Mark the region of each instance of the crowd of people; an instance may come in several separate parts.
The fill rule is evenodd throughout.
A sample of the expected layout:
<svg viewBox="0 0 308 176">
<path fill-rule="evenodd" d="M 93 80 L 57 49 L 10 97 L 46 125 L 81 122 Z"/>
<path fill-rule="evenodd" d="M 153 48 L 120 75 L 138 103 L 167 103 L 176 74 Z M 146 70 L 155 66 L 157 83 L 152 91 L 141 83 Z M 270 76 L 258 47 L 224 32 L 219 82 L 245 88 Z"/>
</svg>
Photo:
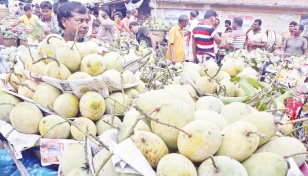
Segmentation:
<svg viewBox="0 0 308 176">
<path fill-rule="evenodd" d="M 61 34 L 66 41 L 71 41 L 75 39 L 76 31 L 80 42 L 94 38 L 96 38 L 102 42 L 112 43 L 116 31 L 124 35 L 135 35 L 138 42 L 141 44 L 155 49 L 157 45 L 155 37 L 149 30 L 138 22 L 138 9 L 127 10 L 124 19 L 121 12 L 111 12 L 107 6 L 99 6 L 99 11 L 90 11 L 86 6 L 79 2 L 64 0 L 60 0 L 56 3 L 52 4 L 48 1 L 44 1 L 39 5 L 24 5 L 21 3 L 12 11 L 15 15 L 19 16 L 18 20 L 11 25 L 13 27 L 21 23 L 28 25 L 32 25 L 37 22 L 42 26 L 46 34 L 52 33 Z M 220 21 L 217 17 L 217 13 L 213 10 L 207 10 L 202 21 L 196 20 L 199 15 L 199 11 L 192 11 L 189 18 L 187 15 L 181 15 L 178 19 L 178 23 L 172 27 L 168 33 L 168 47 L 166 57 L 173 63 L 187 61 L 198 63 L 213 59 L 218 62 L 222 58 L 218 57 L 229 51 L 233 51 L 245 48 L 249 50 L 253 50 L 259 48 L 264 50 L 267 46 L 267 35 L 261 27 L 262 23 L 262 19 L 256 19 L 248 31 L 242 30 L 243 20 L 241 17 L 235 17 L 231 20 L 225 20 L 225 30 L 220 36 L 217 31 L 217 27 L 220 25 Z M 290 34 L 280 47 L 288 54 L 307 55 L 307 40 L 301 36 L 304 27 L 292 21 L 289 26 Z M 189 29 L 184 33 L 185 28 Z"/>
<path fill-rule="evenodd" d="M 207 10 L 202 21 L 200 22 L 196 20 L 198 12 L 194 11 L 190 13 L 190 18 L 186 15 L 181 15 L 178 19 L 178 24 L 170 30 L 169 35 L 167 58 L 173 62 L 171 63 L 187 61 L 198 63 L 211 59 L 219 62 L 222 56 L 226 54 L 226 51 L 233 51 L 243 49 L 253 50 L 258 48 L 262 49 L 266 49 L 268 41 L 267 35 L 261 27 L 262 23 L 262 19 L 255 19 L 254 22 L 247 32 L 242 29 L 243 21 L 242 17 L 234 17 L 232 21 L 228 20 L 225 21 L 225 31 L 219 36 L 216 30 L 220 22 L 217 18 L 217 13 L 213 10 Z M 300 25 L 293 21 L 289 24 L 289 36 L 283 41 L 281 46 L 277 46 L 284 51 L 286 55 L 307 55 L 307 41 L 304 37 L 300 36 L 304 29 L 303 25 Z M 187 33 L 184 34 L 183 29 L 189 24 L 189 29 Z M 184 41 L 185 35 L 186 37 L 186 41 Z"/>
<path fill-rule="evenodd" d="M 99 6 L 98 11 L 92 11 L 83 4 L 79 2 L 66 0 L 59 0 L 57 3 L 53 4 L 48 1 L 44 1 L 40 4 L 25 5 L 22 3 L 17 4 L 12 8 L 11 13 L 14 16 L 18 16 L 18 20 L 11 24 L 11 27 L 15 27 L 22 22 L 25 26 L 33 26 L 37 21 L 42 27 L 46 35 L 50 33 L 61 34 L 65 40 L 73 40 L 78 27 L 78 37 L 80 41 L 89 40 L 93 38 L 96 38 L 102 42 L 112 42 L 113 40 L 114 33 L 118 31 L 124 35 L 131 35 L 136 34 L 137 38 L 139 41 L 149 35 L 147 31 L 137 30 L 136 32 L 134 25 L 138 18 L 138 10 L 136 9 L 126 11 L 126 15 L 123 19 L 123 14 L 120 12 L 114 12 L 113 14 L 107 6 Z M 154 38 L 152 43 L 155 48 Z"/>
</svg>

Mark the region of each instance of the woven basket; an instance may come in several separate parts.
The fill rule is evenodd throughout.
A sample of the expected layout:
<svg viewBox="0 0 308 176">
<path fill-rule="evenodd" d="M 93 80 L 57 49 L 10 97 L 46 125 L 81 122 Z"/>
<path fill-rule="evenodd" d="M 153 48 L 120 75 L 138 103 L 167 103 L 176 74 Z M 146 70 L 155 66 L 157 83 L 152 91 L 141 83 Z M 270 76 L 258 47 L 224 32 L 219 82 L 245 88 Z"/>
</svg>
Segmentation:
<svg viewBox="0 0 308 176">
<path fill-rule="evenodd" d="M 3 38 L 4 46 L 8 47 L 13 46 L 17 47 L 17 42 L 15 38 Z"/>
<path fill-rule="evenodd" d="M 20 39 L 20 44 L 19 45 L 29 46 L 28 45 L 28 44 L 27 40 Z"/>
<path fill-rule="evenodd" d="M 3 18 L 9 16 L 9 9 L 7 8 L 2 8 L 4 9 L 0 9 L 0 18 Z"/>
</svg>

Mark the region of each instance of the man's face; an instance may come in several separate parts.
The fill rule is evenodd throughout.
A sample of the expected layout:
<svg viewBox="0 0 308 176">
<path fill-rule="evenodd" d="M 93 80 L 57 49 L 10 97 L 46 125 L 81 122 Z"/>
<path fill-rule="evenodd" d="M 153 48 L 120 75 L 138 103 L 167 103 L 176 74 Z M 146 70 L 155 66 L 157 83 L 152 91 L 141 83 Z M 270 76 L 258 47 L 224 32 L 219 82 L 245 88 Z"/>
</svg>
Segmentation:
<svg viewBox="0 0 308 176">
<path fill-rule="evenodd" d="M 26 12 L 25 10 L 25 15 L 29 18 L 31 18 L 32 14 L 32 11 L 31 10 L 27 10 Z"/>
<path fill-rule="evenodd" d="M 184 28 L 188 25 L 189 21 L 188 20 L 183 22 L 182 21 L 181 26 Z"/>
<path fill-rule="evenodd" d="M 258 22 L 254 22 L 252 26 L 253 30 L 255 31 L 260 29 L 260 24 L 259 26 Z"/>
<path fill-rule="evenodd" d="M 72 12 L 72 14 L 73 16 L 67 19 L 63 18 L 62 21 L 62 23 L 65 28 L 65 33 L 70 33 L 68 34 L 74 35 L 79 27 L 78 36 L 79 38 L 83 38 L 87 33 L 89 28 L 88 21 L 89 23 L 89 17 L 87 13 L 85 14 L 81 14 L 74 12 Z"/>
<path fill-rule="evenodd" d="M 235 22 L 233 21 L 231 26 L 233 30 L 236 30 L 237 27 Z"/>
<path fill-rule="evenodd" d="M 133 15 L 134 17 L 138 17 L 138 11 L 136 11 Z"/>
<path fill-rule="evenodd" d="M 19 8 L 22 9 L 23 9 L 23 5 L 19 5 Z"/>
<path fill-rule="evenodd" d="M 40 8 L 38 7 L 36 7 L 36 12 L 40 12 Z"/>
<path fill-rule="evenodd" d="M 114 21 L 120 21 L 121 20 L 119 16 L 117 15 L 114 16 Z"/>
<path fill-rule="evenodd" d="M 138 31 L 138 26 L 132 26 L 130 29 L 130 31 L 134 34 L 136 34 Z"/>
<path fill-rule="evenodd" d="M 289 32 L 293 32 L 295 26 L 293 25 L 289 25 Z"/>
<path fill-rule="evenodd" d="M 302 32 L 299 28 L 299 26 L 295 26 L 293 29 L 293 32 L 295 36 L 299 36 L 301 33 Z"/>
<path fill-rule="evenodd" d="M 227 23 L 225 23 L 225 27 L 229 27 L 229 24 Z"/>
<path fill-rule="evenodd" d="M 127 13 L 126 16 L 128 18 L 132 17 L 131 16 L 131 14 Z"/>
<path fill-rule="evenodd" d="M 47 8 L 43 8 L 42 11 L 43 17 L 46 19 L 51 19 L 52 10 L 51 12 L 51 10 Z"/>
</svg>

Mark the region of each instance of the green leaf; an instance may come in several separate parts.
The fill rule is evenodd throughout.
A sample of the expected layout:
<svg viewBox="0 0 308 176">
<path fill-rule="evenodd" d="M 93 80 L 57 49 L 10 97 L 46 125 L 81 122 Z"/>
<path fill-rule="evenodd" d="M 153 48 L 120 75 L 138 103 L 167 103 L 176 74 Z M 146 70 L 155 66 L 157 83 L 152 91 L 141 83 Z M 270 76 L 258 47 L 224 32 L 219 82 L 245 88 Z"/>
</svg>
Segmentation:
<svg viewBox="0 0 308 176">
<path fill-rule="evenodd" d="M 255 107 L 257 108 L 261 107 L 260 108 L 259 111 L 264 111 L 268 109 L 267 105 L 263 103 L 262 104 L 260 103 L 262 102 L 256 102 Z M 261 105 L 261 106 L 259 105 L 261 104 Z"/>
<path fill-rule="evenodd" d="M 246 77 L 247 82 L 255 88 L 257 89 L 257 88 L 261 87 L 260 83 L 252 78 L 248 77 Z"/>
<path fill-rule="evenodd" d="M 239 82 L 241 78 L 239 77 L 235 77 L 229 80 L 232 82 Z"/>
</svg>

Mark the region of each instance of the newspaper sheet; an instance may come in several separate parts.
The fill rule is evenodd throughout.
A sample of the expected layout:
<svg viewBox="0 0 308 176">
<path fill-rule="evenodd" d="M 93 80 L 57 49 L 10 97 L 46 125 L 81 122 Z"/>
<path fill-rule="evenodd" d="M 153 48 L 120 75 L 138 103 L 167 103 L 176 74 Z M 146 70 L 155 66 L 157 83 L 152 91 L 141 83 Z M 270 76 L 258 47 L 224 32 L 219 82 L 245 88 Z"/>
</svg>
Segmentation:
<svg viewBox="0 0 308 176">
<path fill-rule="evenodd" d="M 46 166 L 54 164 L 60 164 L 60 161 L 63 151 L 66 149 L 71 145 L 77 143 L 83 143 L 83 141 L 78 141 L 70 139 L 53 139 L 41 138 L 39 141 L 41 158 L 41 162 L 42 166 Z"/>
<path fill-rule="evenodd" d="M 139 84 L 139 73 L 136 73 L 134 83 L 130 84 L 117 84 L 111 79 L 105 76 L 101 75 L 85 79 L 75 80 L 61 80 L 54 78 L 38 74 L 25 69 L 23 63 L 19 60 L 17 64 L 17 65 L 23 69 L 25 74 L 27 78 L 39 83 L 40 82 L 45 82 L 50 84 L 58 88 L 63 92 L 72 93 L 76 95 L 76 96 L 80 98 L 85 92 L 90 91 L 95 91 L 99 93 L 105 98 L 109 97 L 109 92 L 112 91 L 116 91 L 133 87 Z"/>
<path fill-rule="evenodd" d="M 111 158 L 111 159 L 114 165 L 116 171 L 122 173 L 126 173 L 139 174 L 149 176 L 156 176 L 155 172 L 147 161 L 143 155 L 133 142 L 132 142 L 130 138 L 127 139 L 118 144 L 117 143 L 117 137 L 118 131 L 115 129 L 111 129 L 109 130 L 108 130 L 100 136 L 99 135 L 99 139 L 107 145 L 109 150 L 114 154 Z"/>
<path fill-rule="evenodd" d="M 26 149 L 31 148 L 38 145 L 38 142 L 41 137 L 40 135 L 31 134 L 27 134 L 21 133 L 14 129 L 12 125 L 4 121 L 0 120 L 0 132 L 9 143 L 12 147 L 15 155 L 17 159 L 21 159 L 22 157 L 21 152 Z"/>
<path fill-rule="evenodd" d="M 288 171 L 287 176 L 304 176 L 297 165 L 292 157 L 288 158 L 287 159 L 287 160 L 289 164 L 290 167 Z"/>
</svg>

